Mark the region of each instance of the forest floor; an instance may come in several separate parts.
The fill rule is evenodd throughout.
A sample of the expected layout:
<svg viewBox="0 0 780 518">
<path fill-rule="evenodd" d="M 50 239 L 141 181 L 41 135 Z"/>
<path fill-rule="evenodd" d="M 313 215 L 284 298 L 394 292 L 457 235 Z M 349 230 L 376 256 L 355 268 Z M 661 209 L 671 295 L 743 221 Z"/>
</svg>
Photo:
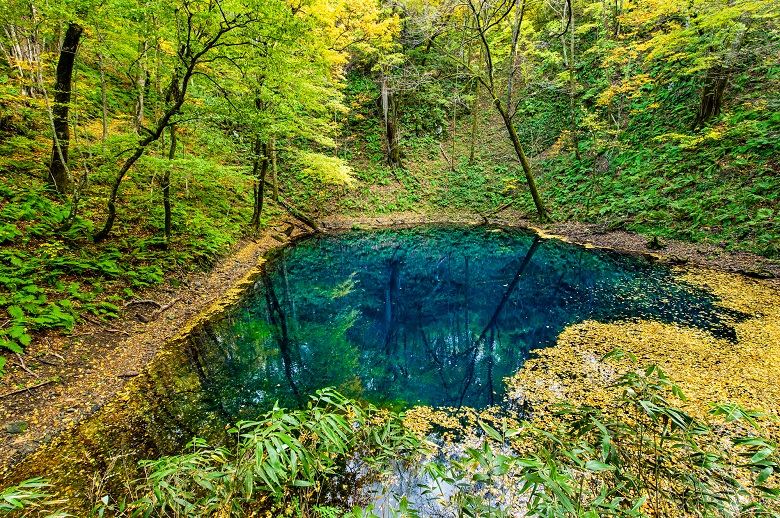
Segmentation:
<svg viewBox="0 0 780 518">
<path fill-rule="evenodd" d="M 182 331 L 195 316 L 208 308 L 257 265 L 260 258 L 271 249 L 289 241 L 283 234 L 284 223 L 271 224 L 259 238 L 243 240 L 221 259 L 209 273 L 188 275 L 178 288 L 161 287 L 139 294 L 139 298 L 155 302 L 127 301 L 119 319 L 106 323 L 89 321 L 79 324 L 69 336 L 53 331 L 41 336 L 25 352 L 25 357 L 35 358 L 39 365 L 34 374 L 25 370 L 20 357 L 7 366 L 8 374 L 0 380 L 0 471 L 8 470 L 39 447 L 97 411 L 132 378 L 138 375 L 163 344 Z M 510 212 L 504 213 L 501 218 L 486 221 L 484 217 L 466 214 L 440 217 L 415 213 L 398 212 L 380 216 L 349 217 L 338 215 L 327 217 L 321 223 L 325 232 L 335 232 L 358 228 L 363 229 L 438 223 L 469 224 L 491 224 L 532 229 L 544 237 L 554 237 L 589 247 L 606 248 L 639 255 L 670 264 L 689 264 L 766 279 L 760 283 L 780 288 L 780 263 L 749 253 L 727 252 L 715 246 L 664 239 L 657 250 L 648 247 L 649 237 L 622 230 L 610 230 L 601 225 L 570 223 L 539 225 Z M 292 240 L 308 233 L 296 227 Z M 46 381 L 30 386 L 32 375 Z M 24 390 L 13 389 L 21 383 L 30 387 Z"/>
<path fill-rule="evenodd" d="M 245 239 L 219 260 L 210 272 L 188 275 L 175 290 L 166 285 L 144 292 L 138 302 L 126 304 L 118 319 L 108 322 L 86 321 L 77 325 L 69 336 L 53 330 L 42 335 L 25 350 L 26 361 L 39 364 L 34 373 L 21 366 L 19 356 L 7 366 L 8 373 L 0 379 L 0 472 L 11 467 L 57 435 L 93 414 L 124 386 L 126 381 L 138 375 L 163 344 L 175 336 L 198 314 L 220 298 L 255 266 L 265 253 L 288 240 L 282 237 L 281 225 L 272 226 L 257 239 Z M 48 381 L 36 383 L 26 389 L 14 389 L 20 382 L 29 385 L 32 376 Z M 306 232 L 296 228 L 291 237 L 296 238 Z"/>
</svg>

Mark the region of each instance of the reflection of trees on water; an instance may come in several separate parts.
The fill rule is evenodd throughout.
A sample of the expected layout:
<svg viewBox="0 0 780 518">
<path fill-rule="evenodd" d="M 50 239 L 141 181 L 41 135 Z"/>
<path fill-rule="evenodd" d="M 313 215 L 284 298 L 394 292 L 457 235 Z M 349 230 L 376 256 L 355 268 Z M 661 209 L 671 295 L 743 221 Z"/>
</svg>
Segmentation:
<svg viewBox="0 0 780 518">
<path fill-rule="evenodd" d="M 214 324 L 212 334 L 205 330 L 198 348 L 204 385 L 218 404 L 213 410 L 244 417 L 279 400 L 281 405 L 299 405 L 315 389 L 333 385 L 348 394 L 390 405 L 428 403 L 443 406 L 483 406 L 501 402 L 504 377 L 514 374 L 533 349 L 550 345 L 566 325 L 588 319 L 607 321 L 629 318 L 648 318 L 702 328 L 724 337 L 734 332 L 730 323 L 741 315 L 715 307 L 713 297 L 698 288 L 671 282 L 669 270 L 650 266 L 642 260 L 599 253 L 553 241 L 543 241 L 521 233 L 458 228 L 347 234 L 308 241 L 270 260 L 250 299 L 223 321 Z"/>
</svg>

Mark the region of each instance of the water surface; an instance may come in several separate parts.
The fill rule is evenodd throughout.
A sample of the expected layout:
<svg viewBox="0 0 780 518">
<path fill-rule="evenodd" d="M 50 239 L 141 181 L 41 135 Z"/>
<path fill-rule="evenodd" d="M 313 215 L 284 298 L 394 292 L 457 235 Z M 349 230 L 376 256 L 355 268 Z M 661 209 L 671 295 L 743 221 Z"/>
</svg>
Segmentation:
<svg viewBox="0 0 780 518">
<path fill-rule="evenodd" d="M 296 406 L 319 387 L 334 386 L 348 395 L 400 409 L 415 404 L 482 407 L 500 403 L 504 394 L 503 378 L 516 372 L 534 349 L 551 346 L 565 326 L 589 319 L 605 322 L 635 318 L 672 322 L 709 331 L 719 337 L 734 337 L 733 322 L 743 316 L 716 306 L 711 293 L 676 280 L 669 269 L 639 258 L 579 247 L 555 240 L 542 240 L 523 231 L 482 227 L 425 227 L 405 230 L 357 231 L 309 239 L 273 255 L 247 299 L 220 321 L 212 323 L 196 338 L 207 395 L 227 417 L 245 418 L 277 401 L 284 406 Z"/>
<path fill-rule="evenodd" d="M 305 403 L 307 395 L 324 386 L 335 386 L 345 394 L 397 409 L 419 404 L 446 407 L 501 405 L 505 389 L 503 378 L 515 374 L 535 349 L 553 346 L 564 327 L 586 320 L 602 321 L 653 320 L 701 330 L 731 342 L 736 338 L 735 328 L 747 315 L 725 308 L 709 290 L 683 281 L 668 268 L 634 257 L 580 247 L 554 240 L 542 240 L 519 230 L 482 227 L 436 227 L 355 232 L 310 238 L 272 254 L 246 298 L 225 313 L 165 347 L 143 374 L 93 416 L 53 441 L 2 481 L 6 485 L 35 476 L 46 476 L 78 503 L 89 490 L 91 478 L 73 474 L 110 472 L 113 459 L 122 459 L 123 474 L 107 481 L 117 493 L 141 474 L 133 468 L 139 459 L 182 453 L 185 444 L 197 435 L 214 443 L 226 441 L 225 430 L 238 420 L 256 418 L 276 403 L 290 407 Z"/>
</svg>

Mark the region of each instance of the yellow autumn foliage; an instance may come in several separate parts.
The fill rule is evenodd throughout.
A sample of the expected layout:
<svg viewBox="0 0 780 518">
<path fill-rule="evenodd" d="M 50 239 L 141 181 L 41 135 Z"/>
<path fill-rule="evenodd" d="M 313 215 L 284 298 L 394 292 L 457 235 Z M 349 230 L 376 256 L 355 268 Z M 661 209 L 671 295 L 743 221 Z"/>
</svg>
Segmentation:
<svg viewBox="0 0 780 518">
<path fill-rule="evenodd" d="M 744 320 L 729 322 L 736 332 L 736 340 L 717 338 L 707 331 L 650 320 L 642 320 L 607 323 L 588 321 L 568 327 L 560 334 L 557 346 L 538 351 L 537 357 L 528 361 L 518 373 L 507 380 L 510 400 L 528 401 L 541 416 L 555 403 L 564 399 L 578 405 L 604 406 L 616 396 L 617 391 L 609 385 L 621 374 L 637 366 L 658 365 L 685 393 L 687 400 L 678 402 L 681 407 L 695 417 L 705 420 L 711 403 L 737 403 L 748 409 L 761 409 L 771 416 L 780 416 L 780 385 L 776 381 L 780 368 L 780 295 L 776 289 L 766 284 L 737 276 L 706 270 L 681 270 L 675 275 L 681 280 L 704 288 L 720 299 L 717 304 L 724 308 L 748 314 Z M 636 356 L 636 365 L 627 360 L 602 362 L 601 358 L 616 348 Z M 775 437 L 780 436 L 780 427 L 775 420 L 766 420 L 767 433 Z"/>
</svg>

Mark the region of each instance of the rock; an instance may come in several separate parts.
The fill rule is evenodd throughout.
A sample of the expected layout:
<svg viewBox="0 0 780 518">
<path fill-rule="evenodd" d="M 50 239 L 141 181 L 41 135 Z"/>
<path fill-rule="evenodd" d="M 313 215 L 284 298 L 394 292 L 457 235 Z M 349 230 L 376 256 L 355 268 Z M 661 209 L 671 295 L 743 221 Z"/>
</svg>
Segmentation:
<svg viewBox="0 0 780 518">
<path fill-rule="evenodd" d="M 151 320 L 147 317 L 139 313 L 135 313 L 137 314 L 135 315 L 138 320 L 143 323 L 147 323 Z"/>
<path fill-rule="evenodd" d="M 28 423 L 21 421 L 17 422 L 13 422 L 5 425 L 4 430 L 9 433 L 16 434 L 21 434 L 27 431 Z"/>
<path fill-rule="evenodd" d="M 659 240 L 657 236 L 653 236 L 651 240 L 646 243 L 646 247 L 649 249 L 654 250 L 659 250 L 663 248 L 665 248 L 666 245 Z"/>
</svg>

